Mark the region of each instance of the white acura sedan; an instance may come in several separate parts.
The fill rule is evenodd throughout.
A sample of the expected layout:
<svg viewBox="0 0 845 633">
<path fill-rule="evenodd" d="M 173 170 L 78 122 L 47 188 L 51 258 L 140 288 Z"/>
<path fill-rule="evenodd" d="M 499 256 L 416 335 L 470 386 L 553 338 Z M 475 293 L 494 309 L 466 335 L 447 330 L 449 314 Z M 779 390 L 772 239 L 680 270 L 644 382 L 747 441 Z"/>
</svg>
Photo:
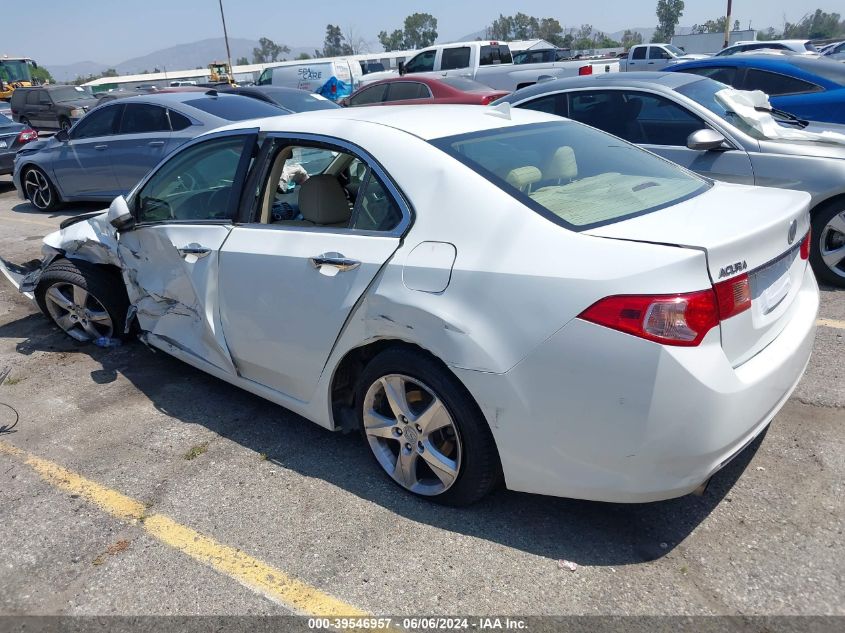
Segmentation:
<svg viewBox="0 0 845 633">
<path fill-rule="evenodd" d="M 697 489 L 765 429 L 795 387 L 812 353 L 819 290 L 807 262 L 809 242 L 808 194 L 791 191 L 714 183 L 603 132 L 541 112 L 468 106 L 402 106 L 302 114 L 241 123 L 196 139 L 167 158 L 107 213 L 79 221 L 45 238 L 44 261 L 23 279 L 21 291 L 33 293 L 45 315 L 78 341 L 132 335 L 202 370 L 290 409 L 331 430 L 361 428 L 365 446 L 388 476 L 412 493 L 457 506 L 478 500 L 501 481 L 514 490 L 605 501 L 640 502 L 681 496 Z"/>
</svg>

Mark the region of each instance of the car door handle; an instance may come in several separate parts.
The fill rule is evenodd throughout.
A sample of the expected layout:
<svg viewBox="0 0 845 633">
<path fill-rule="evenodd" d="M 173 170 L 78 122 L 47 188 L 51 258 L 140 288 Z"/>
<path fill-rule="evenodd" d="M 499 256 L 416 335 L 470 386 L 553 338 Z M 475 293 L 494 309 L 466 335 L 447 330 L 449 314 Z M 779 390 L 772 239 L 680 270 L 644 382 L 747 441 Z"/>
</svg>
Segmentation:
<svg viewBox="0 0 845 633">
<path fill-rule="evenodd" d="M 326 254 L 317 256 L 311 257 L 309 260 L 314 268 L 319 269 L 323 266 L 333 267 L 342 272 L 357 269 L 362 262 L 346 258 L 342 255 Z"/>
<path fill-rule="evenodd" d="M 150 143 L 149 141 L 149 146 L 154 147 L 159 147 L 164 146 L 165 142 L 163 141 L 151 141 Z"/>
<path fill-rule="evenodd" d="M 104 144 L 100 145 L 95 145 L 94 148 L 95 150 L 102 151 L 107 149 L 108 147 L 108 145 Z"/>
<path fill-rule="evenodd" d="M 192 243 L 177 249 L 179 253 L 183 258 L 189 255 L 194 255 L 201 258 L 209 255 L 212 249 L 200 245 L 196 243 Z"/>
</svg>

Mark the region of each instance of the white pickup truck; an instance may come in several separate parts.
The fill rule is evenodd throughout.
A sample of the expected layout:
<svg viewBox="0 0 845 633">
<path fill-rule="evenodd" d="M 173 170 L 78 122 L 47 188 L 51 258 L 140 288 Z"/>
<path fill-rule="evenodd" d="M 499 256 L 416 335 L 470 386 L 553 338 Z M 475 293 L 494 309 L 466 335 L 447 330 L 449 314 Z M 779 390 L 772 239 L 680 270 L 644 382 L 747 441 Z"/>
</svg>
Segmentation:
<svg viewBox="0 0 845 633">
<path fill-rule="evenodd" d="M 708 55 L 694 54 L 687 54 L 682 50 L 670 44 L 653 43 L 634 46 L 630 49 L 627 58 L 619 59 L 619 71 L 659 71 L 669 66 L 680 62 L 706 58 Z"/>
<path fill-rule="evenodd" d="M 400 65 L 400 74 L 422 74 L 432 76 L 455 76 L 469 78 L 498 90 L 513 91 L 536 83 L 542 77 L 559 78 L 618 70 L 617 60 L 577 60 L 513 65 L 510 49 L 506 43 L 491 41 L 468 42 L 436 45 L 423 49 L 405 63 Z M 372 77 L 367 75 L 367 81 Z"/>
</svg>

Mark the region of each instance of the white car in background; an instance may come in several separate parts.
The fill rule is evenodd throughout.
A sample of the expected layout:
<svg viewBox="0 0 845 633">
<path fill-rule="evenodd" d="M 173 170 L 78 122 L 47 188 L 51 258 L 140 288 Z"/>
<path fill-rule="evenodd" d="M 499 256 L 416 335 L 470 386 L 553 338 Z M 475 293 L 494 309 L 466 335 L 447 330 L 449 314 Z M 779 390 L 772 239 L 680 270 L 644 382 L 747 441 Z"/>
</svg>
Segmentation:
<svg viewBox="0 0 845 633">
<path fill-rule="evenodd" d="M 819 56 L 819 51 L 810 40 L 753 40 L 749 41 L 739 41 L 717 52 L 714 56 L 727 56 L 741 53 L 765 51 L 783 51 L 806 55 Z"/>
<path fill-rule="evenodd" d="M 712 182 L 601 131 L 537 111 L 442 105 L 365 108 L 299 114 L 236 124 L 196 139 L 170 156 L 106 213 L 79 221 L 45 238 L 43 263 L 21 280 L 19 268 L 7 272 L 59 327 L 79 341 L 137 332 L 144 341 L 204 371 L 301 414 L 327 429 L 362 428 L 364 446 L 393 481 L 413 493 L 453 505 L 469 504 L 502 481 L 513 490 L 616 502 L 653 501 L 687 494 L 703 484 L 768 426 L 801 377 L 812 349 L 819 298 L 815 279 L 807 263 L 809 222 L 806 193 Z M 281 179 L 286 168 L 306 155 L 318 167 L 297 181 Z"/>
</svg>

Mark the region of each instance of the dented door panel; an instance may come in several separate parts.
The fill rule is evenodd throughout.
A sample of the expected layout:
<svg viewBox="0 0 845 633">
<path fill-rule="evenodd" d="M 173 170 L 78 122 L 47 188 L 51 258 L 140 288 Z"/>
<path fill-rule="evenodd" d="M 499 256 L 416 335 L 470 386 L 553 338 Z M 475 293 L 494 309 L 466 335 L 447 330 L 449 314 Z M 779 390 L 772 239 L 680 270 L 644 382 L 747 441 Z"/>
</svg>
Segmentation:
<svg viewBox="0 0 845 633">
<path fill-rule="evenodd" d="M 231 230 L 231 225 L 158 225 L 141 227 L 120 236 L 119 251 L 130 300 L 135 309 L 140 328 L 232 374 L 237 374 L 224 339 L 220 320 L 217 288 L 219 252 Z"/>
</svg>

